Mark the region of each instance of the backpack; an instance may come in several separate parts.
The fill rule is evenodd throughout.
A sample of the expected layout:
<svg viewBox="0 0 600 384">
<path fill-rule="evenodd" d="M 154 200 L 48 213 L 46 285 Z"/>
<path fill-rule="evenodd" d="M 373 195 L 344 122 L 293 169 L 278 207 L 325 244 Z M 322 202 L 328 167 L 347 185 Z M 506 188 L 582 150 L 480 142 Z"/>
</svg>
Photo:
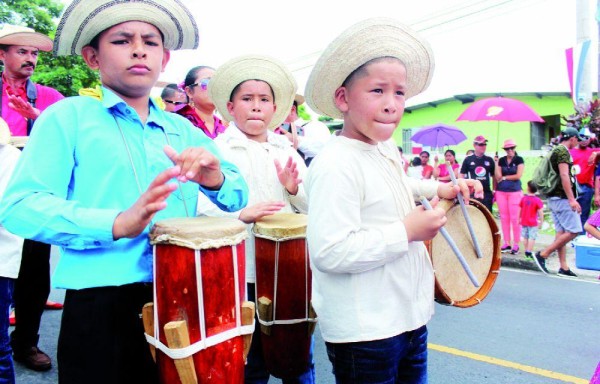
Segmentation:
<svg viewBox="0 0 600 384">
<path fill-rule="evenodd" d="M 533 183 L 537 185 L 539 193 L 544 196 L 547 196 L 554 191 L 561 181 L 560 176 L 553 168 L 550 159 L 553 152 L 554 151 L 550 151 L 546 156 L 544 156 L 534 171 L 532 179 Z"/>
</svg>

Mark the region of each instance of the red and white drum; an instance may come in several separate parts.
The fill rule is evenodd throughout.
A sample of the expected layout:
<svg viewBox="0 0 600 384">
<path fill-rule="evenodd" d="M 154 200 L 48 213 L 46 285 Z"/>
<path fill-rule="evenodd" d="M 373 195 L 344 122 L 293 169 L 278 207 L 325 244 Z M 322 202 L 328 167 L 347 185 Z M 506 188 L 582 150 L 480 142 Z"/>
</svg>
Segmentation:
<svg viewBox="0 0 600 384">
<path fill-rule="evenodd" d="M 151 242 L 154 246 L 154 334 L 157 338 L 147 335 L 147 340 L 156 347 L 156 358 L 162 383 L 194 382 L 207 383 L 242 383 L 244 378 L 245 344 L 249 345 L 249 340 L 244 340 L 242 335 L 252 336 L 253 328 L 253 305 L 250 310 L 250 325 L 244 325 L 242 317 L 245 293 L 245 263 L 244 240 L 247 236 L 246 225 L 237 220 L 224 218 L 195 217 L 164 220 L 156 223 L 150 234 Z"/>
<path fill-rule="evenodd" d="M 311 276 L 306 239 L 307 216 L 300 214 L 288 214 L 282 213 L 264 217 L 254 224 L 253 230 L 255 237 L 257 310 L 261 329 L 261 339 L 265 361 L 269 372 L 274 376 L 283 378 L 296 376 L 306 371 L 310 365 L 309 356 L 311 341 L 316 319 L 310 303 L 311 297 Z"/>
</svg>

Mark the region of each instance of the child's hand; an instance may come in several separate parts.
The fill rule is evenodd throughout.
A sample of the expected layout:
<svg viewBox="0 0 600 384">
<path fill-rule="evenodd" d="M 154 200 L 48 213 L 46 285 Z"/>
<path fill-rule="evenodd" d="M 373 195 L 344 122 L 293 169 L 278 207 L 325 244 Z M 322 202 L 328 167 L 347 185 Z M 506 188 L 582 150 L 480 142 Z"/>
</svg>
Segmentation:
<svg viewBox="0 0 600 384">
<path fill-rule="evenodd" d="M 219 189 L 224 181 L 224 176 L 220 168 L 220 161 L 209 151 L 200 147 L 194 147 L 188 148 L 179 154 L 171 147 L 166 144 L 164 151 L 174 164 L 179 166 L 181 170 L 177 178 L 182 182 L 193 181 L 206 188 L 213 189 Z"/>
<path fill-rule="evenodd" d="M 293 160 L 291 155 L 283 168 L 280 163 L 277 159 L 273 160 L 277 171 L 277 175 L 280 182 L 286 189 L 290 195 L 296 195 L 298 191 L 298 185 L 303 181 L 298 177 L 299 173 L 297 168 L 297 164 Z"/>
<path fill-rule="evenodd" d="M 240 220 L 247 224 L 253 223 L 265 216 L 271 215 L 276 213 L 280 210 L 285 206 L 285 202 L 263 202 L 245 208 L 240 212 L 239 219 Z"/>
<path fill-rule="evenodd" d="M 178 186 L 173 183 L 167 185 L 168 181 L 180 174 L 180 168 L 177 166 L 168 169 L 159 174 L 153 181 L 147 189 L 130 208 L 120 213 L 115 219 L 112 230 L 114 239 L 117 240 L 121 238 L 133 238 L 141 234 L 157 212 L 163 209 L 167 206 L 166 199 Z"/>
<path fill-rule="evenodd" d="M 453 183 L 440 183 L 438 187 L 437 194 L 440 198 L 449 199 L 453 199 L 459 194 L 457 193 L 462 193 L 465 203 L 468 203 L 470 195 L 472 192 L 476 198 L 483 198 L 483 186 L 479 180 L 467 179 L 458 179 L 458 185 L 453 185 Z"/>
<path fill-rule="evenodd" d="M 436 196 L 435 198 L 429 201 L 434 209 L 430 210 L 425 210 L 424 207 L 420 206 L 412 210 L 403 220 L 407 234 L 408 242 L 429 240 L 435 237 L 441 227 L 446 223 L 447 219 L 445 215 L 445 211 L 436 207 L 439 200 Z"/>
</svg>

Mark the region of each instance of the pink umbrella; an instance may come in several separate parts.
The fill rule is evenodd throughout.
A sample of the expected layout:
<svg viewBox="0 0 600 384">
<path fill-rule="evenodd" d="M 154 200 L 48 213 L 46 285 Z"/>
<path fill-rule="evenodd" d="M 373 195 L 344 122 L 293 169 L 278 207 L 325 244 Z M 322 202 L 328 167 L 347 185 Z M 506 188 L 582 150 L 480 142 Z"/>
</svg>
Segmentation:
<svg viewBox="0 0 600 384">
<path fill-rule="evenodd" d="M 530 107 L 522 101 L 510 98 L 502 97 L 494 97 L 492 98 L 487 98 L 476 101 L 467 108 L 457 119 L 457 121 L 463 120 L 470 121 L 498 121 L 496 142 L 498 151 L 499 121 L 514 122 L 530 121 L 537 122 L 544 122 L 544 120 Z"/>
</svg>

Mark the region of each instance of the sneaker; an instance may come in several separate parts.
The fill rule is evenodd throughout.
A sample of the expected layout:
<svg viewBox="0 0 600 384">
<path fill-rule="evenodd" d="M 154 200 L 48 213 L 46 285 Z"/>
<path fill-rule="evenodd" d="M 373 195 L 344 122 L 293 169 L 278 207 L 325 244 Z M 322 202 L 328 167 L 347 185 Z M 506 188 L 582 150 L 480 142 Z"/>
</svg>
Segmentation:
<svg viewBox="0 0 600 384">
<path fill-rule="evenodd" d="M 545 265 L 546 261 L 546 259 L 541 256 L 539 251 L 537 252 L 535 252 L 533 256 L 533 262 L 534 260 L 536 266 L 544 273 L 547 274 L 549 273 Z"/>
<path fill-rule="evenodd" d="M 529 251 L 525 251 L 524 253 L 525 257 L 525 259 L 532 260 L 533 260 L 533 253 Z"/>
<path fill-rule="evenodd" d="M 50 370 L 52 366 L 50 357 L 42 351 L 37 347 L 31 347 L 23 351 L 14 351 L 13 357 L 15 361 L 24 364 L 28 368 L 37 371 L 45 371 Z"/>
<path fill-rule="evenodd" d="M 514 246 L 510 252 L 513 255 L 515 255 L 519 253 L 519 246 L 515 246 L 515 248 Z"/>
<path fill-rule="evenodd" d="M 511 251 L 511 249 L 510 245 L 506 244 L 501 247 L 501 251 L 502 253 L 506 253 Z"/>
<path fill-rule="evenodd" d="M 560 268 L 557 274 L 560 277 L 577 277 L 577 275 L 569 269 L 565 270 L 561 268 Z"/>
</svg>

